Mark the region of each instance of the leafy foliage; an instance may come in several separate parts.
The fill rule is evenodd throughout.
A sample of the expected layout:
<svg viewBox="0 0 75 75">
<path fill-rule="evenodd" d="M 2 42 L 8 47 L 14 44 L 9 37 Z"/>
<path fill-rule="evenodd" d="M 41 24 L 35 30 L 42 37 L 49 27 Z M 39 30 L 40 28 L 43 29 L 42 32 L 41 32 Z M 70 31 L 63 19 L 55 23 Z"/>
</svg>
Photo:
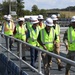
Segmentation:
<svg viewBox="0 0 75 75">
<path fill-rule="evenodd" d="M 25 9 L 24 4 L 24 0 L 15 0 L 18 2 L 11 2 L 11 9 L 12 11 L 16 11 L 18 17 L 28 15 L 36 15 L 40 14 L 44 16 L 45 19 L 48 15 L 47 13 L 52 11 L 56 12 L 54 11 L 75 11 L 75 6 L 70 6 L 66 8 L 61 9 L 55 8 L 57 9 L 48 9 L 50 10 L 46 9 L 39 9 L 37 5 L 33 5 L 31 8 L 31 12 L 30 10 L 25 10 L 24 7 Z M 4 0 L 2 4 L 0 4 L 0 16 L 7 14 L 9 14 L 9 2 L 5 1 Z M 66 15 L 65 14 L 61 14 L 61 17 L 65 17 Z"/>
<path fill-rule="evenodd" d="M 17 0 L 17 15 L 19 16 L 23 16 L 24 14 L 24 4 L 23 0 Z"/>
</svg>

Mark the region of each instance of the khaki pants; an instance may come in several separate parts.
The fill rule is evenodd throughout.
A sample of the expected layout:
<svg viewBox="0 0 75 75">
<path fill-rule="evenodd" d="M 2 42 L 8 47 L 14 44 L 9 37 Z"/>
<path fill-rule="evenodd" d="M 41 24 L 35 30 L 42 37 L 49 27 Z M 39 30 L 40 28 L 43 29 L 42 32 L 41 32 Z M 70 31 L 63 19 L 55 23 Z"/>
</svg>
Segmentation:
<svg viewBox="0 0 75 75">
<path fill-rule="evenodd" d="M 59 55 L 60 55 L 60 43 L 57 43 L 54 47 L 54 53 L 55 53 Z M 58 59 L 56 59 L 58 64 L 62 63 L 61 62 L 61 60 L 57 58 Z"/>
<path fill-rule="evenodd" d="M 52 57 L 51 56 L 46 54 L 47 53 L 42 53 L 42 57 L 44 68 L 44 75 L 50 75 L 50 64 Z"/>
<path fill-rule="evenodd" d="M 75 51 L 69 51 L 67 55 L 67 58 L 73 60 L 74 60 L 75 55 Z M 71 65 L 67 63 L 66 66 L 66 70 L 65 75 L 70 75 L 70 71 Z"/>
<path fill-rule="evenodd" d="M 25 55 L 26 45 L 22 43 L 22 57 L 26 56 Z M 19 53 L 20 49 L 19 42 L 17 42 L 17 54 L 19 57 L 20 51 Z"/>
</svg>

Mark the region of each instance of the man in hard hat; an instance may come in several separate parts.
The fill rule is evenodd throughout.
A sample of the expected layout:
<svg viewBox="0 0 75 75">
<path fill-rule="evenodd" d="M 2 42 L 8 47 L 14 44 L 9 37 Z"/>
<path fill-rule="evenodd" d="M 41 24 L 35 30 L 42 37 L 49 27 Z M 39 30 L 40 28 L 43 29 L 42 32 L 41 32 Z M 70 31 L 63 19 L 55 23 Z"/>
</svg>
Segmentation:
<svg viewBox="0 0 75 75">
<path fill-rule="evenodd" d="M 35 46 L 36 48 L 37 44 L 37 39 L 39 32 L 38 26 L 37 28 L 39 22 L 37 18 L 33 17 L 31 17 L 31 23 L 32 25 L 27 34 L 28 34 L 27 38 L 27 42 L 33 46 Z M 32 47 L 30 47 L 30 52 L 31 62 L 31 66 L 35 67 L 35 63 L 37 58 L 38 51 Z"/>
<path fill-rule="evenodd" d="M 4 20 L 6 20 L 8 16 L 6 15 L 3 16 Z"/>
<path fill-rule="evenodd" d="M 66 51 L 68 51 L 67 58 L 73 60 L 74 60 L 75 56 L 75 17 L 74 15 L 71 19 L 71 23 L 69 27 L 66 32 L 65 31 L 64 38 L 63 39 L 66 47 Z M 70 75 L 70 71 L 71 65 L 68 63 L 67 62 L 65 75 Z"/>
<path fill-rule="evenodd" d="M 26 25 L 27 30 L 29 30 L 30 29 L 32 25 L 31 24 L 31 18 L 30 16 L 27 20 Z"/>
<path fill-rule="evenodd" d="M 52 26 L 54 25 L 53 22 L 54 21 L 50 18 L 47 18 L 45 23 L 46 25 L 46 27 L 45 28 L 40 30 L 38 37 L 38 39 L 37 39 L 40 45 L 40 48 L 44 48 L 42 49 L 47 50 L 50 52 L 53 52 L 54 48 L 54 43 L 57 38 L 54 30 Z M 52 57 L 49 55 L 45 53 L 42 53 L 42 58 L 44 66 L 44 75 L 50 75 L 50 71 L 49 73 L 50 68 L 50 64 Z"/>
<path fill-rule="evenodd" d="M 44 28 L 45 26 L 44 22 L 43 24 L 44 17 L 43 19 L 43 15 L 38 15 L 39 25 L 38 23 L 40 30 Z"/>
<path fill-rule="evenodd" d="M 11 22 L 14 23 L 14 22 L 11 15 L 10 14 L 7 16 L 11 18 Z"/>
<path fill-rule="evenodd" d="M 21 16 L 18 20 L 18 24 L 15 26 L 14 33 L 14 37 L 23 41 L 26 41 L 26 29 L 24 25 L 23 26 L 24 20 L 23 16 L 22 18 Z M 26 60 L 25 53 L 25 44 L 22 43 L 22 59 L 25 60 Z M 17 42 L 17 49 L 19 55 L 19 42 Z"/>
<path fill-rule="evenodd" d="M 53 27 L 57 36 L 56 44 L 55 45 L 54 52 L 59 55 L 60 55 L 60 27 L 57 23 L 58 18 L 57 17 L 54 13 L 51 17 L 53 21 L 54 26 Z M 61 65 L 61 67 L 58 65 L 58 70 L 62 70 L 60 69 L 64 67 L 65 66 Z M 58 57 L 57 60 L 58 64 L 60 64 L 61 64 L 61 61 Z"/>
<path fill-rule="evenodd" d="M 7 16 L 5 18 L 5 22 L 3 24 L 3 31 L 2 29 L 3 34 L 4 34 L 8 35 L 6 36 L 5 35 L 6 43 L 6 48 L 8 48 L 8 40 L 7 42 L 8 37 L 6 37 L 9 36 L 13 36 L 14 27 L 14 23 L 11 23 L 11 17 Z M 11 49 L 12 44 L 13 42 L 11 38 L 9 40 L 10 45 L 9 48 Z"/>
<path fill-rule="evenodd" d="M 7 20 L 7 17 L 9 16 L 5 15 L 3 17 L 2 27 L 2 31 L 1 31 L 4 35 L 4 24 Z M 2 35 L 1 35 L 2 37 L 4 36 Z"/>
<path fill-rule="evenodd" d="M 40 31 L 42 29 L 45 28 L 45 25 L 43 21 L 44 20 L 43 15 L 38 15 L 38 22 L 39 20 L 38 27 Z M 37 47 L 39 47 L 39 43 L 37 41 Z"/>
</svg>

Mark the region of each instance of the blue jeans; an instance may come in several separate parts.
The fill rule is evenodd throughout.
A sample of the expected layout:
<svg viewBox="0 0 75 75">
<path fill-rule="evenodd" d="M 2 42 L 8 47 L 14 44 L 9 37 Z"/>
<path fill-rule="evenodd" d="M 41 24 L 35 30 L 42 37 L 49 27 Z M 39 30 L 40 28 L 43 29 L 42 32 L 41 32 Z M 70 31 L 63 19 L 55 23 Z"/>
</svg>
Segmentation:
<svg viewBox="0 0 75 75">
<path fill-rule="evenodd" d="M 38 51 L 35 49 L 31 47 L 30 50 L 31 61 L 31 65 L 34 67 L 35 67 L 35 63 L 37 59 L 37 57 Z"/>
</svg>

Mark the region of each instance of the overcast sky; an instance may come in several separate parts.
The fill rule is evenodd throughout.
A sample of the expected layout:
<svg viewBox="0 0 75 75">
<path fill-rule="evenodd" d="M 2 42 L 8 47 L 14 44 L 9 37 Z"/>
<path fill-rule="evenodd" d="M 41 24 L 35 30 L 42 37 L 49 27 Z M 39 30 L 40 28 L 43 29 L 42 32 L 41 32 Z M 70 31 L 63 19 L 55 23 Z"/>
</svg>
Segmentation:
<svg viewBox="0 0 75 75">
<path fill-rule="evenodd" d="M 75 6 L 75 0 L 24 0 L 25 4 L 23 5 L 25 5 L 25 9 L 31 10 L 31 9 L 33 5 L 37 5 L 39 9 L 47 9 L 60 8 L 65 8 L 69 6 Z M 3 0 L 0 0 L 0 4 L 2 1 Z"/>
</svg>

